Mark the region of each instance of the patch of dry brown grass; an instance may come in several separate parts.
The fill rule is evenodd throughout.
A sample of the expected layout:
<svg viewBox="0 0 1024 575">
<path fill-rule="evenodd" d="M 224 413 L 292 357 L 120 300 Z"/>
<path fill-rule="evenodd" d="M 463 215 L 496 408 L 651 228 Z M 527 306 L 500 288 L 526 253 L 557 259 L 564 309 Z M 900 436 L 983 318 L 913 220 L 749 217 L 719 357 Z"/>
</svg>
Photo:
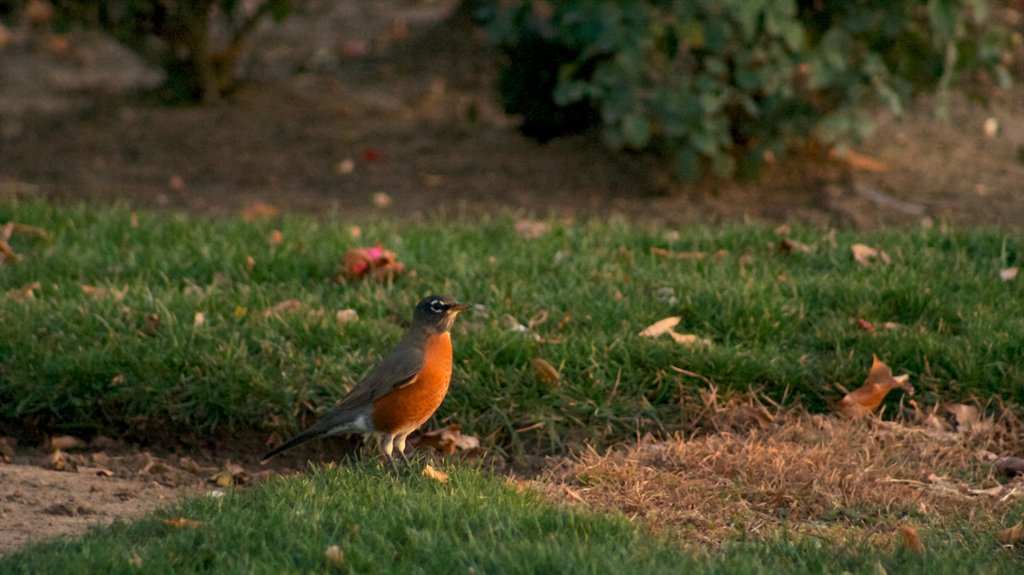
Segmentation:
<svg viewBox="0 0 1024 575">
<path fill-rule="evenodd" d="M 988 406 L 996 414 L 961 425 L 954 416 L 961 411 L 907 409 L 894 422 L 870 418 L 855 420 L 784 409 L 753 394 L 721 404 L 712 391 L 702 393 L 692 420 L 697 431 L 665 441 L 646 437 L 637 443 L 602 454 L 592 449 L 549 465 L 537 484 L 552 499 L 617 511 L 659 528 L 676 529 L 685 540 L 712 545 L 733 537 L 767 537 L 785 528 L 842 542 L 851 538 L 898 542 L 907 529 L 967 519 L 988 530 L 1001 527 L 1007 510 L 1024 495 L 1024 478 L 998 479 L 992 462 L 1000 455 L 1022 454 L 1021 423 L 1010 408 Z"/>
</svg>

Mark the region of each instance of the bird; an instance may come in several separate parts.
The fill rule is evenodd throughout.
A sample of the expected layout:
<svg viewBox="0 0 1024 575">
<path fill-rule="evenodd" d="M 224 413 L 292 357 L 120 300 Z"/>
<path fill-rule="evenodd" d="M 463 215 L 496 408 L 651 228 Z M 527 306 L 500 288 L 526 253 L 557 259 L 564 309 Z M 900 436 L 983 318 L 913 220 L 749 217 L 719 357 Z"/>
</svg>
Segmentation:
<svg viewBox="0 0 1024 575">
<path fill-rule="evenodd" d="M 409 330 L 368 374 L 336 405 L 326 412 L 322 418 L 305 430 L 265 453 L 261 459 L 263 463 L 280 453 L 312 440 L 332 436 L 353 434 L 382 436 L 382 452 L 390 463 L 395 449 L 405 459 L 406 438 L 428 420 L 441 404 L 448 390 L 453 364 L 450 331 L 457 315 L 471 306 L 446 296 L 432 295 L 421 300 L 415 307 Z"/>
</svg>

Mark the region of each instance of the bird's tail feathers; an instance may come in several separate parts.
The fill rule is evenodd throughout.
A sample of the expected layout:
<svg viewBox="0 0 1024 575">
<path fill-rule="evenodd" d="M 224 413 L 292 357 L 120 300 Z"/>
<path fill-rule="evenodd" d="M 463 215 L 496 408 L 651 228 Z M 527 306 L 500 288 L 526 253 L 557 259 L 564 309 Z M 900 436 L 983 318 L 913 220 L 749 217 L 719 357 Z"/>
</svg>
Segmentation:
<svg viewBox="0 0 1024 575">
<path fill-rule="evenodd" d="M 317 438 L 324 434 L 321 430 L 311 428 L 291 438 L 282 444 L 266 452 L 261 458 L 261 463 L 264 463 L 274 456 L 282 452 Z"/>
</svg>

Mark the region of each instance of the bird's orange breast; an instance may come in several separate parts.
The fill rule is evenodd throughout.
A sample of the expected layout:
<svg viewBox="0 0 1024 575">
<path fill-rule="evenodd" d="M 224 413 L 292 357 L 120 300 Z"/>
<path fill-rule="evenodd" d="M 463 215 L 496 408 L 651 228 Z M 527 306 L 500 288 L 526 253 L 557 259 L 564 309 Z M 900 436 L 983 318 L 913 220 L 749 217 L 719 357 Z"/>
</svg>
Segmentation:
<svg viewBox="0 0 1024 575">
<path fill-rule="evenodd" d="M 423 424 L 436 410 L 442 402 L 448 389 L 452 370 L 452 351 L 450 335 L 446 333 L 429 337 L 424 348 L 424 365 L 412 382 L 391 392 L 374 402 L 372 414 L 373 427 L 379 432 L 390 433 L 413 430 Z"/>
</svg>

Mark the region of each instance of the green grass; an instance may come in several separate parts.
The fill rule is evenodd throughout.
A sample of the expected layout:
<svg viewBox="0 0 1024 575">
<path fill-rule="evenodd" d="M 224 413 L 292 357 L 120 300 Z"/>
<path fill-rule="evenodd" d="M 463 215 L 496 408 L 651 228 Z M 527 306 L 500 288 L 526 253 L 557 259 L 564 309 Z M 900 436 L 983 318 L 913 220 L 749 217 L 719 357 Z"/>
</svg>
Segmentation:
<svg viewBox="0 0 1024 575">
<path fill-rule="evenodd" d="M 314 470 L 300 477 L 275 479 L 257 489 L 189 500 L 130 525 L 120 524 L 94 531 L 78 541 L 59 540 L 38 544 L 0 558 L 0 572 L 7 573 L 324 573 L 695 573 L 865 573 L 926 573 L 930 575 L 973 573 L 1020 573 L 1020 553 L 1000 548 L 991 534 L 966 531 L 922 532 L 927 551 L 918 555 L 898 545 L 883 550 L 858 543 L 837 545 L 812 536 L 792 534 L 761 542 L 732 541 L 713 551 L 687 550 L 667 537 L 636 528 L 621 516 L 599 514 L 545 505 L 535 493 L 519 491 L 489 474 L 469 469 L 451 469 L 451 481 L 441 484 L 408 471 L 388 472 L 369 462 L 351 467 Z M 342 565 L 329 564 L 323 553 L 330 545 L 339 545 L 344 557 Z M 179 517 L 202 522 L 197 528 L 172 527 L 163 521 Z"/>
<path fill-rule="evenodd" d="M 1024 402 L 1024 281 L 1001 282 L 998 269 L 1024 263 L 1024 236 L 983 231 L 839 231 L 831 243 L 822 230 L 797 229 L 792 237 L 816 245 L 812 253 L 785 255 L 774 249 L 778 234 L 755 225 L 679 229 L 677 240 L 665 240 L 666 230 L 617 220 L 559 224 L 538 240 L 520 240 L 513 230 L 514 218 L 350 222 L 336 216 L 251 222 L 143 212 L 133 228 L 128 208 L 56 207 L 40 202 L 0 202 L 0 220 L 42 226 L 54 236 L 49 242 L 15 234 L 11 244 L 25 259 L 0 268 L 0 292 L 41 281 L 35 300 L 0 299 L 0 425 L 29 432 L 126 433 L 135 437 L 210 436 L 269 429 L 275 416 L 290 427 L 307 404 L 322 410 L 338 399 L 400 334 L 416 300 L 431 292 L 447 293 L 488 308 L 460 316 L 455 330 L 456 381 L 440 413 L 509 454 L 559 452 L 577 438 L 602 443 L 687 424 L 678 407 L 681 390 L 706 385 L 669 369 L 674 365 L 704 375 L 722 391 L 755 389 L 820 410 L 839 395 L 833 384 L 854 388 L 862 382 L 875 352 L 898 372 L 910 373 L 920 401 L 959 400 L 974 395 Z M 391 288 L 370 282 L 338 286 L 329 281 L 347 247 L 381 242 L 416 274 L 399 278 Z M 635 335 L 646 325 L 669 315 L 683 316 L 678 330 L 712 339 L 712 348 L 692 348 Z M 861 268 L 849 254 L 854 241 L 880 247 L 892 255 L 892 265 Z M 680 251 L 729 251 L 724 259 L 676 262 L 649 254 L 652 245 Z M 546 343 L 506 330 L 499 318 L 509 313 L 523 323 L 544 311 L 549 319 L 534 330 Z M 563 380 L 552 388 L 537 379 L 529 365 L 538 356 L 560 368 Z M 122 302 L 82 294 L 81 284 L 129 288 Z M 907 329 L 868 334 L 854 326 L 855 318 L 903 323 Z M 292 297 L 305 305 L 298 312 L 265 318 L 259 312 Z M 352 307 L 361 314 L 358 323 L 338 324 L 334 311 Z M 147 331 L 146 316 L 159 313 L 159 328 Z M 283 231 L 283 245 L 267 242 L 272 229 Z M 360 241 L 349 236 L 351 223 L 363 225 Z M 205 325 L 193 326 L 196 311 L 205 314 Z M 538 423 L 543 425 L 523 434 L 514 431 Z"/>
</svg>

